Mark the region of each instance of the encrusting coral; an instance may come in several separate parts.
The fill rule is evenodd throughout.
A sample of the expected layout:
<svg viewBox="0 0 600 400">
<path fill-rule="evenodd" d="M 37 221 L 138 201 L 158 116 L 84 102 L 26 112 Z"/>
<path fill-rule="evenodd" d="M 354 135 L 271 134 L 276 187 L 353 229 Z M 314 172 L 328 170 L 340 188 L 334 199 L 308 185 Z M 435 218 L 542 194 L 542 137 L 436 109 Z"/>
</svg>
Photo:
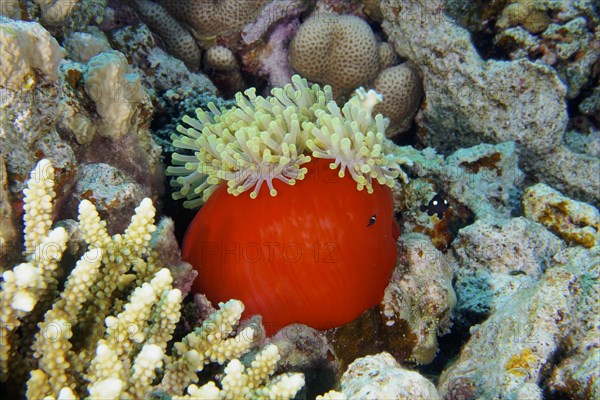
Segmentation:
<svg viewBox="0 0 600 400">
<path fill-rule="evenodd" d="M 220 309 L 175 345 L 172 354 L 165 354 L 180 316 L 182 291 L 173 288 L 171 272 L 161 264 L 160 257 L 151 245 L 155 211 L 149 198 L 142 201 L 125 232 L 110 237 L 92 202 L 82 201 L 79 208 L 79 224 L 74 234 L 63 227 L 52 228 L 54 170 L 49 160 L 41 160 L 33 171 L 25 193 L 25 261 L 3 274 L 0 315 L 2 342 L 0 357 L 1 380 L 17 382 L 28 378 L 26 394 L 29 399 L 73 399 L 88 396 L 107 399 L 147 397 L 153 390 L 179 398 L 201 397 L 220 398 L 292 398 L 305 382 L 302 374 L 283 374 L 268 382 L 279 358 L 277 346 L 269 345 L 256 355 L 247 368 L 237 358 L 253 347 L 256 330 L 250 325 L 232 337 L 245 306 L 237 300 L 219 304 Z M 77 234 L 86 242 L 88 248 L 71 271 L 59 295 L 59 271 L 65 266 L 61 262 L 71 235 Z M 219 388 L 213 381 L 197 388 L 197 372 L 210 362 L 227 363 Z"/>
<path fill-rule="evenodd" d="M 543 32 L 548 26 L 552 20 L 551 19 L 543 7 L 543 2 L 511 0 L 507 6 L 503 10 L 501 15 L 496 24 L 497 28 L 506 28 L 510 26 L 521 25 L 531 33 L 536 33 Z"/>
<path fill-rule="evenodd" d="M 101 119 L 101 123 L 98 131 L 101 136 L 113 139 L 118 139 L 130 131 L 137 106 L 144 98 L 144 91 L 142 87 L 140 77 L 132 72 L 124 54 L 117 51 L 109 51 L 101 53 L 90 59 L 83 77 L 85 84 L 85 90 L 88 95 L 96 104 L 96 110 Z"/>
<path fill-rule="evenodd" d="M 68 58 L 76 62 L 84 64 L 88 63 L 91 58 L 103 52 L 112 50 L 107 37 L 103 34 L 90 28 L 93 33 L 79 32 L 73 32 L 66 37 L 62 43 L 62 45 L 66 50 Z"/>
<path fill-rule="evenodd" d="M 596 246 L 600 243 L 600 214 L 597 209 L 591 205 L 573 200 L 565 196 L 553 188 L 543 183 L 539 183 L 526 189 L 523 198 L 523 212 L 526 217 L 542 224 L 568 242 L 579 244 L 589 248 Z"/>
<path fill-rule="evenodd" d="M 7 0 L 3 2 L 0 8 L 0 14 L 8 17 L 12 19 L 21 19 L 21 10 L 20 5 L 18 0 Z"/>
<path fill-rule="evenodd" d="M 36 76 L 33 71 L 35 69 L 40 70 L 46 78 L 56 82 L 58 78 L 58 66 L 63 57 L 63 51 L 56 40 L 39 24 L 34 22 L 14 21 L 0 17 L 0 56 L 3 61 L 0 71 L 0 86 L 10 88 L 14 90 L 29 89 L 36 84 Z"/>
<path fill-rule="evenodd" d="M 307 170 L 302 165 L 310 161 L 310 156 L 332 160 L 330 169 L 339 169 L 338 176 L 343 177 L 347 172 L 357 183 L 357 189 L 372 192 L 372 181 L 392 187 L 396 178 L 408 179 L 398 163 L 410 164 L 410 160 L 393 157 L 385 149 L 391 145 L 384 135 L 389 121 L 379 114 L 372 116 L 373 107 L 382 100 L 375 92 L 361 89 L 341 108 L 332 100 L 331 88 L 327 85 L 322 89 L 317 85 L 309 87 L 307 81 L 296 75 L 292 79 L 293 83 L 280 88 L 274 88 L 269 97 L 256 96 L 254 87 L 236 95 L 236 107 L 218 110 L 212 103 L 208 105 L 210 113 L 197 108 L 196 119 L 186 116 L 182 122 L 190 127 L 178 126 L 179 135 L 172 135 L 173 145 L 181 149 L 194 151 L 194 155 L 173 153 L 173 166 L 167 167 L 167 174 L 173 176 L 171 186 L 180 189 L 172 194 L 175 199 L 185 199 L 184 206 L 191 209 L 200 206 L 221 183 L 227 182 L 229 194 L 238 195 L 252 189 L 250 196 L 256 198 L 264 182 L 272 196 L 278 194 L 271 183 L 276 179 L 292 185 L 305 177 Z"/>
<path fill-rule="evenodd" d="M 75 8 L 78 4 L 78 0 L 34 0 L 40 7 L 42 22 L 46 25 L 59 25 L 64 24 L 67 22 Z"/>
</svg>

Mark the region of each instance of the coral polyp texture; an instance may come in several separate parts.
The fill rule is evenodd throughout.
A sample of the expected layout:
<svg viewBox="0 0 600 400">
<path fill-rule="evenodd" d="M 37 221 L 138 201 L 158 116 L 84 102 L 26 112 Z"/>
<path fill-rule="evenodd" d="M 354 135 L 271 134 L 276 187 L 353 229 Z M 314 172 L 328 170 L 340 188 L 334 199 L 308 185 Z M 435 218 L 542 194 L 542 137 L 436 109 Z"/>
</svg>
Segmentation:
<svg viewBox="0 0 600 400">
<path fill-rule="evenodd" d="M 176 57 L 182 60 L 190 70 L 197 70 L 200 66 L 201 54 L 200 49 L 191 33 L 187 30 L 170 14 L 158 3 L 148 0 L 136 0 L 131 2 L 141 19 L 152 28 L 155 33 L 162 39 L 167 49 Z"/>
<path fill-rule="evenodd" d="M 242 1 L 232 0 L 215 1 L 213 0 L 158 0 L 162 5 L 173 15 L 188 26 L 196 37 L 205 38 L 235 31 L 254 19 L 258 14 L 263 6 L 269 2 L 269 0 L 246 0 Z"/>
<path fill-rule="evenodd" d="M 127 229 L 121 234 L 110 237 L 92 202 L 81 201 L 76 231 L 87 249 L 69 272 L 63 286 L 59 280 L 65 265 L 61 261 L 74 234 L 61 226 L 52 228 L 54 169 L 48 160 L 41 160 L 32 173 L 25 194 L 25 261 L 4 273 L 0 296 L 0 317 L 3 341 L 0 353 L 0 381 L 16 383 L 27 382 L 26 386 L 13 386 L 14 394 L 26 392 L 27 399 L 56 398 L 145 398 L 152 392 L 163 393 L 174 398 L 194 398 L 198 396 L 214 398 L 292 398 L 304 384 L 303 374 L 283 374 L 269 382 L 280 356 L 277 346 L 271 344 L 258 352 L 246 367 L 238 358 L 255 346 L 256 327 L 251 326 L 235 331 L 245 306 L 235 299 L 219 305 L 219 309 L 194 330 L 173 345 L 173 350 L 167 354 L 167 345 L 180 318 L 182 292 L 173 286 L 173 277 L 169 269 L 164 266 L 156 245 L 155 209 L 150 199 L 144 199 L 136 210 Z M 218 387 L 214 380 L 198 387 L 198 373 L 210 362 L 227 365 Z"/>
<path fill-rule="evenodd" d="M 391 43 L 380 41 L 366 21 L 354 15 L 340 15 L 332 13 L 315 13 L 300 25 L 289 46 L 289 60 L 292 68 L 302 76 L 312 81 L 331 86 L 336 100 L 341 101 L 346 100 L 353 90 L 362 85 L 372 87 L 383 96 L 382 102 L 376 108 L 376 112 L 380 113 L 391 120 L 390 127 L 387 131 L 388 138 L 407 131 L 413 118 L 419 107 L 423 96 L 422 77 L 418 67 L 414 64 L 409 62 L 398 66 L 398 57 Z"/>
<path fill-rule="evenodd" d="M 313 16 L 305 21 L 299 28 L 290 45 L 289 54 L 292 67 L 300 74 L 310 80 L 331 86 L 336 97 L 344 97 L 357 87 L 365 84 L 374 79 L 379 71 L 379 52 L 377 39 L 366 21 L 355 16 L 323 13 Z"/>
<path fill-rule="evenodd" d="M 339 169 L 340 178 L 347 173 L 356 181 L 358 190 L 372 191 L 374 181 L 391 187 L 397 177 L 408 179 L 397 162 L 410 163 L 407 159 L 397 159 L 385 150 L 391 145 L 384 135 L 389 121 L 379 114 L 373 115 L 373 108 L 381 99 L 375 92 L 360 90 L 341 108 L 333 101 L 330 87 L 309 86 L 305 79 L 294 76 L 291 83 L 281 88 L 274 88 L 268 97 L 257 96 L 252 88 L 236 95 L 236 105 L 229 109 L 219 109 L 209 103 L 209 112 L 200 109 L 196 110 L 196 119 L 184 116 L 183 123 L 177 129 L 180 134 L 172 136 L 174 147 L 195 152 L 193 154 L 177 153 L 173 154 L 173 166 L 168 167 L 167 174 L 174 177 L 170 184 L 178 190 L 172 195 L 176 199 L 186 198 L 184 205 L 189 208 L 199 207 L 221 183 L 227 182 L 229 193 L 237 196 L 249 190 L 251 198 L 256 198 L 265 183 L 272 197 L 277 194 L 272 181 L 279 180 L 291 185 L 305 178 L 307 170 L 303 165 L 313 157 L 331 159 L 331 169 Z"/>
<path fill-rule="evenodd" d="M 224 92 L 233 94 L 244 89 L 246 85 L 234 53 L 226 47 L 222 46 L 212 46 L 206 51 L 204 59 L 206 72 L 212 79 Z"/>
<path fill-rule="evenodd" d="M 422 78 L 419 70 L 413 62 L 406 62 L 400 65 L 390 67 L 382 70 L 373 83 L 374 89 L 383 96 L 384 101 L 375 107 L 375 111 L 384 115 L 389 118 L 391 122 L 388 131 L 388 138 L 398 132 L 405 132 L 409 127 L 420 105 L 423 95 Z"/>
</svg>

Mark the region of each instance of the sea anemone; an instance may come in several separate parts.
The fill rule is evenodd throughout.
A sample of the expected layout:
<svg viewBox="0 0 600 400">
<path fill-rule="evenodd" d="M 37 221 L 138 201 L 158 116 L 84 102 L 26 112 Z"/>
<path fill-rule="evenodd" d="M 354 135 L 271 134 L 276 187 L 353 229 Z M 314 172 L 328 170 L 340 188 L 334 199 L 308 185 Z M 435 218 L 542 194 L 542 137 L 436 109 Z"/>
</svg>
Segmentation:
<svg viewBox="0 0 600 400">
<path fill-rule="evenodd" d="M 373 91 L 357 90 L 357 94 L 348 101 L 341 110 L 333 100 L 330 87 L 308 86 L 307 81 L 296 75 L 292 77 L 293 83 L 280 88 L 274 88 L 270 97 L 256 96 L 254 87 L 235 96 L 237 106 L 220 110 L 212 103 L 208 104 L 209 113 L 201 109 L 196 109 L 196 119 L 185 116 L 182 122 L 188 126 L 179 125 L 177 129 L 182 135 L 172 135 L 174 147 L 193 151 L 194 155 L 173 153 L 173 166 L 167 167 L 167 175 L 178 176 L 170 182 L 172 186 L 180 189 L 172 194 L 175 200 L 187 198 L 184 207 L 193 208 L 199 207 L 222 182 L 227 181 L 230 194 L 238 195 L 252 188 L 251 197 L 256 198 L 263 183 L 268 185 L 271 196 L 278 194 L 273 185 L 273 180 L 277 179 L 291 185 L 305 177 L 306 169 L 302 165 L 312 160 L 306 152 L 316 157 L 333 159 L 332 169 L 340 167 L 340 177 L 344 176 L 345 168 L 357 182 L 359 191 L 365 186 L 370 192 L 372 178 L 391 187 L 396 177 L 407 178 L 396 161 L 410 164 L 410 160 L 397 160 L 386 154 L 384 147 L 389 146 L 384 134 L 389 121 L 380 115 L 372 116 L 372 108 L 382 99 Z"/>
<path fill-rule="evenodd" d="M 189 209 L 204 204 L 188 228 L 183 245 L 183 256 L 200 272 L 193 289 L 206 294 L 213 303 L 235 297 L 246 303 L 246 314 L 262 314 L 265 325 L 271 331 L 293 322 L 305 323 L 316 328 L 328 328 L 349 322 L 380 301 L 395 263 L 398 228 L 393 217 L 393 201 L 391 189 L 397 178 L 408 179 L 398 163 L 410 163 L 393 157 L 384 133 L 389 121 L 371 110 L 382 99 L 376 92 L 361 89 L 341 108 L 333 101 L 330 87 L 308 86 L 306 79 L 294 76 L 290 85 L 273 89 L 269 97 L 256 96 L 253 88 L 237 94 L 235 107 L 220 110 L 210 103 L 209 112 L 197 110 L 197 119 L 186 117 L 173 139 L 175 147 L 192 150 L 194 154 L 175 153 L 167 173 L 174 176 L 171 185 L 179 189 L 173 195 L 175 199 L 187 198 L 184 204 Z M 268 188 L 269 194 L 260 191 L 264 183 Z"/>
</svg>

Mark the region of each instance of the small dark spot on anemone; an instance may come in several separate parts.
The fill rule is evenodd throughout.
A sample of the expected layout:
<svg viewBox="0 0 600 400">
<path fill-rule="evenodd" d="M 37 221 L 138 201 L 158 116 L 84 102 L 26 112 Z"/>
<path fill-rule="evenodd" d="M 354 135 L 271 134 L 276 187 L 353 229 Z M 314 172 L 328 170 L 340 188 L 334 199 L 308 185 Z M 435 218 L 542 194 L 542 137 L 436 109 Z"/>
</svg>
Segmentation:
<svg viewBox="0 0 600 400">
<path fill-rule="evenodd" d="M 372 226 L 376 221 L 376 213 L 371 216 L 367 225 L 367 227 Z"/>
</svg>

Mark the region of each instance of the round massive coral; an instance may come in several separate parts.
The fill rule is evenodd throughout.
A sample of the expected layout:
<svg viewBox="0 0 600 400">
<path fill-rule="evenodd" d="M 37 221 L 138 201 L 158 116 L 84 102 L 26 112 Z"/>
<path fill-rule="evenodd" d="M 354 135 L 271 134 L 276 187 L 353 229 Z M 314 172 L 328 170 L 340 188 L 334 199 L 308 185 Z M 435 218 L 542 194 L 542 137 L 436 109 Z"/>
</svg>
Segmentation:
<svg viewBox="0 0 600 400">
<path fill-rule="evenodd" d="M 382 94 L 384 101 L 375 107 L 375 111 L 385 115 L 391 122 L 387 132 L 388 137 L 392 137 L 398 133 L 402 133 L 408 130 L 413 119 L 420 105 L 423 94 L 423 89 L 420 71 L 412 62 L 408 61 L 400 65 L 390 67 L 382 70 L 375 80 L 373 86 L 377 92 Z"/>
<path fill-rule="evenodd" d="M 206 294 L 212 302 L 237 297 L 247 305 L 246 314 L 261 314 L 270 333 L 292 322 L 302 322 L 317 328 L 328 328 L 349 322 L 380 301 L 395 263 L 398 229 L 393 217 L 393 200 L 390 188 L 398 177 L 406 178 L 398 163 L 387 151 L 390 142 L 384 136 L 389 121 L 380 115 L 372 115 L 373 107 L 382 99 L 375 92 L 360 90 L 341 108 L 332 100 L 331 88 L 309 87 L 304 79 L 294 75 L 292 84 L 273 89 L 270 97 L 256 96 L 253 88 L 236 96 L 237 107 L 219 110 L 209 104 L 210 113 L 197 109 L 197 119 L 187 117 L 182 121 L 189 127 L 179 126 L 180 136 L 174 135 L 174 146 L 194 151 L 194 155 L 177 153 L 166 173 L 173 175 L 174 199 L 185 198 L 184 206 L 195 207 L 205 203 L 192 222 L 184 238 L 183 255 L 200 272 L 194 290 Z"/>
<path fill-rule="evenodd" d="M 254 19 L 264 5 L 268 3 L 268 0 L 246 0 L 242 1 L 230 0 L 222 0 L 218 1 L 210 0 L 158 0 L 174 17 L 181 21 L 190 28 L 195 36 L 200 38 L 214 36 L 235 31 Z"/>
<path fill-rule="evenodd" d="M 375 78 L 380 69 L 379 60 L 379 45 L 374 33 L 366 22 L 360 18 L 350 15 L 324 14 L 317 14 L 306 20 L 300 27 L 289 46 L 289 56 L 292 67 L 301 75 L 315 82 L 331 85 L 336 98 L 342 98 L 359 86 L 365 84 Z"/>
</svg>

